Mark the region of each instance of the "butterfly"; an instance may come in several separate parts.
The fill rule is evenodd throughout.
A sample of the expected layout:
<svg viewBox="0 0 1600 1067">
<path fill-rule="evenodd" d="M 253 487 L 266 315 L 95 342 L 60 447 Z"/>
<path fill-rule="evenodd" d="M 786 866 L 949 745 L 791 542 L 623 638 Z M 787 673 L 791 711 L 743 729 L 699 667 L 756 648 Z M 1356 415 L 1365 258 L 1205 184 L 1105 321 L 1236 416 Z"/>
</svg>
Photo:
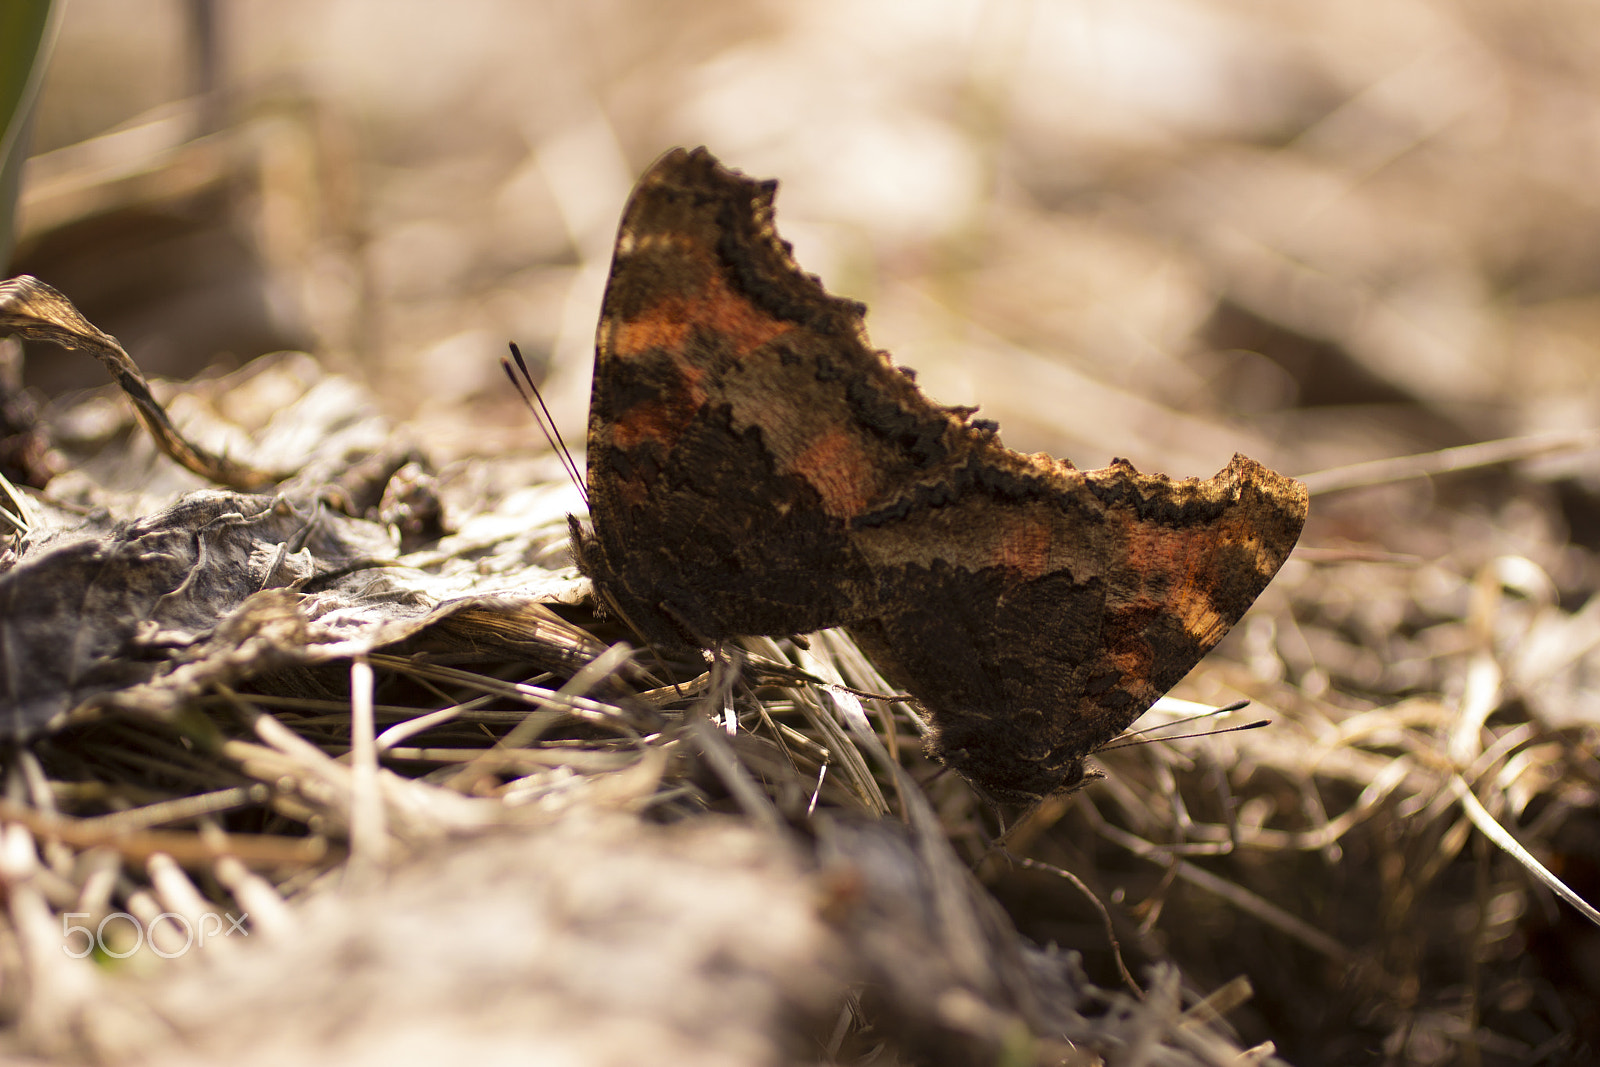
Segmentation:
<svg viewBox="0 0 1600 1067">
<path fill-rule="evenodd" d="M 1270 582 L 1296 544 L 1309 507 L 1305 486 L 1240 455 L 1210 480 L 1142 474 L 1123 459 L 1097 471 L 1004 448 L 994 423 L 972 418 L 975 409 L 937 405 L 865 337 L 863 305 L 833 296 L 799 267 L 773 225 L 776 182 L 749 180 L 700 149 L 669 151 L 643 174 L 624 209 L 599 324 L 587 443 L 590 526 L 574 521 L 574 556 L 605 607 L 660 649 L 704 648 L 738 635 L 788 635 L 843 625 L 888 678 L 929 710 L 929 751 L 997 801 L 1028 802 L 1080 785 L 1087 755 L 1123 731 L 1213 648 Z"/>
</svg>

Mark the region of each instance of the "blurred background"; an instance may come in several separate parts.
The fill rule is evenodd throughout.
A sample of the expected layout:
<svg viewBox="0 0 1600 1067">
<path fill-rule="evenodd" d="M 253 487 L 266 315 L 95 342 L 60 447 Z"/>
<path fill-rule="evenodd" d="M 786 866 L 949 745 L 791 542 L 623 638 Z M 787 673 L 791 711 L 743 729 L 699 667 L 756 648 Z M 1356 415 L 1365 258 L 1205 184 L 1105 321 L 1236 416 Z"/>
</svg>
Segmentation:
<svg viewBox="0 0 1600 1067">
<path fill-rule="evenodd" d="M 557 416 L 581 438 L 595 320 L 617 218 L 633 178 L 667 147 L 702 144 L 749 175 L 780 178 L 779 225 L 803 264 L 835 291 L 868 302 L 871 335 L 944 403 L 979 403 L 1012 445 L 1099 466 L 1115 454 L 1172 474 L 1210 474 L 1238 449 L 1293 473 L 1490 437 L 1593 425 L 1600 298 L 1599 10 L 1579 3 L 1252 3 L 1241 0 L 826 0 L 792 3 L 472 0 L 448 7 L 405 0 L 70 0 L 41 91 L 9 273 L 32 272 L 60 288 L 154 375 L 184 376 L 280 348 L 303 348 L 375 385 L 394 413 L 419 418 L 440 449 L 493 450 L 528 429 L 496 366 L 510 340 L 536 359 Z M 88 359 L 33 357 L 26 380 L 49 394 L 102 381 Z"/>
</svg>

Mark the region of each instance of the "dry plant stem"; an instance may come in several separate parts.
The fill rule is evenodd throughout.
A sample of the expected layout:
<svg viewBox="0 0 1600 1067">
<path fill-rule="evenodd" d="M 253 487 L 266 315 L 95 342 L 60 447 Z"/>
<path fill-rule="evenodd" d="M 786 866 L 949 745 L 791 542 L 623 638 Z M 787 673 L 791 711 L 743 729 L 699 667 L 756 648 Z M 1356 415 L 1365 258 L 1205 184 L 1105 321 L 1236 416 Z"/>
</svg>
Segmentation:
<svg viewBox="0 0 1600 1067">
<path fill-rule="evenodd" d="M 745 768 L 729 743 L 725 733 L 712 726 L 706 711 L 698 706 L 686 716 L 685 727 L 689 738 L 747 816 L 768 831 L 776 832 L 782 829 L 782 819 L 777 809 Z"/>
<path fill-rule="evenodd" d="M 766 701 L 756 700 L 755 709 L 762 728 L 774 741 L 791 771 L 800 777 L 804 777 L 795 754 L 790 745 L 788 735 L 791 731 L 786 731 L 773 717 L 771 709 Z M 822 774 L 826 774 L 826 762 L 822 768 Z M 817 792 L 821 789 L 819 777 Z"/>
<path fill-rule="evenodd" d="M 225 857 L 218 860 L 213 869 L 216 878 L 232 895 L 242 909 L 249 914 L 253 929 L 258 934 L 270 937 L 283 935 L 294 929 L 298 923 L 295 914 L 269 882 L 256 875 L 236 859 Z"/>
<path fill-rule="evenodd" d="M 250 786 L 236 787 L 172 799 L 105 815 L 79 819 L 81 827 L 94 828 L 108 834 L 124 834 L 168 823 L 182 821 L 205 815 L 213 815 L 265 803 L 269 795 L 267 787 L 260 783 Z"/>
<path fill-rule="evenodd" d="M 899 766 L 882 745 L 867 719 L 857 692 L 847 685 L 836 667 L 835 658 L 848 662 L 851 657 L 865 661 L 848 637 L 835 629 L 815 634 L 818 644 L 816 651 L 802 651 L 801 656 L 807 672 L 821 680 L 820 691 L 833 704 L 833 714 L 828 714 L 812 690 L 798 690 L 802 708 L 823 737 L 824 744 L 840 764 L 858 793 L 876 814 L 885 814 L 892 810 L 861 752 L 862 745 L 870 738 L 870 748 L 886 766 Z M 901 784 L 897 779 L 895 783 L 897 791 Z"/>
<path fill-rule="evenodd" d="M 1354 954 L 1334 939 L 1263 898 L 1186 861 L 1175 861 L 1178 877 L 1200 888 L 1208 890 L 1277 929 L 1295 938 L 1314 950 L 1346 966 L 1356 961 Z M 1163 849 L 1107 823 L 1099 822 L 1096 829 L 1102 836 L 1139 856 L 1164 865 L 1173 862 Z"/>
<path fill-rule="evenodd" d="M 1215 992 L 1183 1013 L 1173 1032 L 1174 1040 L 1205 1060 L 1220 1067 L 1231 1067 L 1264 1061 L 1273 1051 L 1272 1045 L 1259 1046 L 1253 1055 L 1239 1052 L 1233 1044 L 1221 1038 L 1214 1024 L 1220 1022 L 1222 1016 L 1254 995 L 1249 981 L 1241 976 L 1228 982 Z"/>
<path fill-rule="evenodd" d="M 710 684 L 709 673 L 702 673 L 686 681 L 644 690 L 636 694 L 639 699 L 655 706 L 663 706 L 685 700 L 693 699 L 704 693 Z"/>
<path fill-rule="evenodd" d="M 125 768 L 131 768 L 142 777 L 159 779 L 163 777 L 186 783 L 191 787 L 210 789 L 226 783 L 233 784 L 238 782 L 237 776 L 221 773 L 222 768 L 208 766 L 191 752 L 165 745 L 160 739 L 151 736 L 143 738 L 128 738 L 133 743 L 143 742 L 160 754 L 149 754 L 128 748 L 113 752 L 103 748 L 95 753 L 95 761 L 113 769 L 113 774 L 123 772 Z"/>
<path fill-rule="evenodd" d="M 122 859 L 108 850 L 98 849 L 83 853 L 84 868 L 79 895 L 72 910 L 88 912 L 92 914 L 104 914 L 110 911 L 110 903 L 121 873 Z M 233 863 L 243 868 L 236 860 L 228 860 Z"/>
<path fill-rule="evenodd" d="M 510 687 L 512 693 L 525 700 L 535 693 L 533 700 L 543 706 L 574 708 L 583 695 L 630 661 L 633 649 L 623 643 L 619 643 L 587 663 L 553 694 L 518 685 Z M 470 795 L 478 781 L 495 770 L 504 754 L 527 747 L 558 719 L 560 715 L 536 716 L 531 714 L 464 768 L 450 783 L 451 788 Z M 585 701 L 592 709 L 600 710 L 608 723 L 618 727 L 613 708 L 595 701 Z"/>
<path fill-rule="evenodd" d="M 374 678 L 372 668 L 363 657 L 352 658 L 350 669 L 351 717 L 351 861 L 353 866 L 366 870 L 381 869 L 388 860 L 388 836 L 383 799 L 379 792 L 377 748 L 375 744 L 372 705 Z"/>
<path fill-rule="evenodd" d="M 16 754 L 16 763 L 21 772 L 32 802 L 44 815 L 51 816 L 58 814 L 53 791 L 50 787 L 47 776 L 36 755 L 30 749 L 22 748 Z"/>
<path fill-rule="evenodd" d="M 1187 1010 L 1185 1014 L 1185 1025 L 1207 1025 L 1219 1021 L 1236 1008 L 1250 1000 L 1254 994 L 1250 981 L 1242 975 L 1232 979 Z"/>
<path fill-rule="evenodd" d="M 4 475 L 0 473 L 0 491 L 10 503 L 10 507 L 0 506 L 0 520 L 10 526 L 14 534 L 27 534 L 34 525 L 32 510 L 26 498 Z"/>
<path fill-rule="evenodd" d="M 403 704 L 373 704 L 373 721 L 399 721 L 395 729 L 402 729 L 440 714 L 440 723 L 453 720 L 509 726 L 528 718 L 528 712 L 503 712 L 499 710 L 479 710 L 495 698 L 494 694 L 485 694 L 457 704 L 448 697 L 442 697 L 446 707 L 430 712 Z M 266 709 L 285 710 L 289 712 L 326 712 L 325 715 L 297 715 L 285 724 L 297 728 L 304 726 L 339 726 L 350 725 L 350 701 L 319 701 L 313 697 L 291 696 L 264 696 L 260 693 L 252 693 L 250 702 Z M 205 703 L 214 707 L 231 707 L 226 701 L 216 699 Z M 379 749 L 382 749 L 382 738 L 390 734 L 379 734 Z M 427 685 L 427 678 L 419 678 L 420 685 Z M 529 680 L 519 685 L 533 685 Z M 368 662 L 373 661 L 373 656 L 367 655 Z M 429 726 L 439 725 L 430 720 Z"/>
<path fill-rule="evenodd" d="M 304 822 L 319 814 L 333 827 L 346 830 L 353 799 L 352 769 L 323 753 L 319 748 L 220 684 L 217 690 L 231 696 L 244 720 L 266 746 L 235 740 L 223 742 L 221 754 L 240 763 L 254 777 L 274 781 L 287 778 L 295 792 L 280 791 L 274 795 L 274 806 L 289 818 Z M 497 802 L 470 799 L 434 784 L 403 778 L 385 769 L 378 769 L 376 787 L 386 810 L 385 818 L 390 837 L 406 842 L 433 840 L 450 833 L 478 830 L 496 821 L 500 808 Z"/>
<path fill-rule="evenodd" d="M 394 726 L 377 736 L 375 743 L 378 754 L 386 753 L 401 742 L 435 727 L 461 718 L 470 712 L 476 710 L 493 698 L 483 696 L 409 719 Z M 526 717 L 526 713 L 514 713 L 499 721 L 520 722 Z M 475 721 L 485 721 L 482 717 Z"/>
<path fill-rule="evenodd" d="M 793 727 L 777 721 L 776 728 L 781 735 L 784 749 L 789 752 L 796 753 L 817 764 L 828 764 L 830 757 L 829 750 L 810 736 Z"/>
<path fill-rule="evenodd" d="M 464 724 L 513 725 L 524 720 L 530 712 L 524 710 L 483 710 L 482 705 L 496 698 L 484 696 L 429 712 L 419 708 L 402 708 L 374 706 L 374 720 L 380 722 L 400 720 L 394 730 L 407 729 L 405 737 L 413 734 L 408 728 L 414 724 L 429 720 L 435 715 L 441 716 L 440 720 L 425 722 L 423 729 L 451 722 Z M 295 729 L 332 726 L 341 727 L 347 725 L 350 717 L 347 704 L 343 704 L 341 714 L 296 717 L 285 723 Z M 380 751 L 390 730 L 379 735 Z M 272 706 L 274 701 L 261 699 L 262 706 Z M 404 740 L 403 736 L 394 740 Z"/>
<path fill-rule="evenodd" d="M 1600 925 L 1600 912 L 1559 879 L 1522 846 L 1492 815 L 1477 798 L 1464 780 L 1458 775 L 1452 775 L 1449 785 L 1471 822 L 1495 844 L 1509 854 L 1593 924 Z"/>
<path fill-rule="evenodd" d="M 873 730 L 860 703 L 853 693 L 828 689 L 843 722 L 858 745 L 880 763 L 895 782 L 913 847 L 926 877 L 924 885 L 932 907 L 933 925 L 940 933 L 940 952 L 953 971 L 980 988 L 990 967 L 983 932 L 979 927 L 977 911 L 971 906 L 971 875 L 952 853 L 943 826 L 928 799 L 899 765 L 893 762 Z"/>
<path fill-rule="evenodd" d="M 823 762 L 818 767 L 815 783 L 808 798 L 805 815 L 808 819 L 814 816 L 827 780 L 828 764 Z"/>
<path fill-rule="evenodd" d="M 716 665 L 722 663 L 720 658 L 714 661 L 712 683 L 706 694 L 688 710 L 684 724 L 688 737 L 746 814 L 768 832 L 781 832 L 783 824 L 781 816 L 774 804 L 761 789 L 738 758 L 725 733 L 713 727 L 710 718 L 727 700 L 737 676 L 733 670 Z"/>
<path fill-rule="evenodd" d="M 172 423 L 138 368 L 116 339 L 95 327 L 59 292 L 35 278 L 25 275 L 0 283 L 0 335 L 13 333 L 28 339 L 48 341 L 67 348 L 87 351 L 99 360 L 130 401 L 139 420 L 162 452 L 180 465 L 210 481 L 246 492 L 265 489 L 286 477 L 261 471 L 215 454 L 189 441 Z"/>
<path fill-rule="evenodd" d="M 854 1027 L 858 1012 L 858 1005 L 856 995 L 852 993 L 847 996 L 846 1003 L 841 1006 L 833 1029 L 825 1046 L 826 1053 L 829 1060 L 836 1060 L 845 1039 Z"/>
<path fill-rule="evenodd" d="M 1143 998 L 1145 992 L 1138 984 L 1127 967 L 1116 936 L 1112 917 L 1104 904 L 1082 880 L 1072 873 L 1058 866 L 1017 855 L 1001 847 L 999 853 L 1026 869 L 1038 870 L 1053 874 L 1064 879 L 1077 888 L 1096 910 L 1100 916 L 1104 927 L 1108 945 L 1112 952 L 1118 972 L 1128 989 L 1137 997 Z"/>
<path fill-rule="evenodd" d="M 63 1035 L 71 1032 L 70 1022 L 100 990 L 100 977 L 93 965 L 84 960 L 74 959 L 62 952 L 60 928 L 49 904 L 34 886 L 23 881 L 8 886 L 9 911 L 29 977 L 26 1006 L 21 1018 L 24 1036 L 37 1048 L 52 1049 L 66 1041 Z"/>
<path fill-rule="evenodd" d="M 755 700 L 755 709 L 761 725 L 774 740 L 784 758 L 797 776 L 804 777 L 799 767 L 797 758 L 791 747 L 791 739 L 799 734 L 779 723 L 772 717 L 772 710 L 767 701 Z M 818 781 L 812 795 L 811 806 L 815 806 L 816 798 L 821 790 L 821 784 L 826 775 L 826 750 L 819 752 L 822 765 L 819 769 Z M 769 638 L 758 638 L 747 641 L 747 651 L 749 646 L 763 643 L 771 645 L 776 653 L 776 643 Z M 813 744 L 809 747 L 820 748 Z"/>
<path fill-rule="evenodd" d="M 171 856 L 164 853 L 156 853 L 146 860 L 146 870 L 165 910 L 177 913 L 190 922 L 191 926 L 198 926 L 205 915 L 218 915 L 216 907 L 202 896 L 193 883 Z"/>
<path fill-rule="evenodd" d="M 887 814 L 891 809 L 856 742 L 852 739 L 853 729 L 849 734 L 842 729 L 834 715 L 830 715 L 819 700 L 817 691 L 799 689 L 796 693 L 796 705 L 819 732 L 832 764 L 841 770 L 852 791 L 871 812 L 880 815 Z M 838 694 L 830 687 L 819 691 L 827 694 L 836 709 L 843 709 L 854 700 L 854 708 L 859 711 L 860 705 L 851 694 Z"/>
<path fill-rule="evenodd" d="M 292 866 L 308 865 L 322 860 L 327 852 L 326 842 L 319 838 L 290 838 L 277 835 L 247 834 L 228 834 L 221 845 L 207 839 L 208 835 L 170 831 L 145 831 L 121 832 L 65 816 L 47 816 L 35 810 L 7 800 L 0 800 L 0 821 L 19 823 L 40 838 L 59 840 L 80 849 L 103 848 L 113 850 L 127 859 L 144 860 L 158 853 L 166 853 L 187 866 L 203 865 L 225 856 L 233 856 L 241 862 L 255 867 Z"/>
<path fill-rule="evenodd" d="M 1346 466 L 1299 476 L 1313 496 L 1397 482 L 1422 477 L 1485 467 L 1554 454 L 1582 452 L 1600 447 L 1600 431 L 1585 431 L 1511 438 Z"/>
<path fill-rule="evenodd" d="M 555 692 L 524 682 L 509 682 L 464 670 L 419 662 L 403 657 L 379 653 L 368 653 L 367 658 L 372 665 L 384 667 L 417 678 L 475 689 L 486 694 L 533 704 L 541 708 L 567 713 L 591 713 L 602 718 L 615 717 L 617 711 L 612 705 L 574 694 L 571 680 Z"/>
<path fill-rule="evenodd" d="M 559 748 L 528 748 L 496 751 L 495 760 L 499 766 L 522 769 L 547 769 L 555 767 L 566 767 L 580 774 L 599 774 L 620 770 L 638 762 L 639 756 L 635 751 L 613 752 Z M 448 765 L 476 762 L 483 754 L 481 750 L 453 748 L 406 748 L 389 749 L 386 755 L 395 760 Z"/>
</svg>

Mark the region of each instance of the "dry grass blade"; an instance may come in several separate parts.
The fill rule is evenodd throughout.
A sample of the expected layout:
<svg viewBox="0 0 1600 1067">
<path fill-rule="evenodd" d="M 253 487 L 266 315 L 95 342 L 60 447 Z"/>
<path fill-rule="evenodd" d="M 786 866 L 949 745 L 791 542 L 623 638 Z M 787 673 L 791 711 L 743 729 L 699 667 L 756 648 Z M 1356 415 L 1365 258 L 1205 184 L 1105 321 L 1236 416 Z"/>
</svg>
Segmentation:
<svg viewBox="0 0 1600 1067">
<path fill-rule="evenodd" d="M 1354 954 L 1343 945 L 1317 928 L 1265 899 L 1186 861 L 1174 860 L 1157 847 L 1115 826 L 1103 825 L 1100 832 L 1109 840 L 1148 860 L 1170 866 L 1179 878 L 1216 895 L 1292 937 L 1321 954 L 1343 965 L 1348 965 L 1354 961 Z"/>
<path fill-rule="evenodd" d="M 1144 992 L 1128 969 L 1115 932 L 1115 925 L 1110 913 L 1104 904 L 1080 878 L 1063 868 L 1002 850 L 1002 854 L 1024 868 L 1045 871 L 1070 883 L 1098 913 L 1102 922 L 1106 938 L 1124 985 L 1136 996 L 1143 997 Z"/>
<path fill-rule="evenodd" d="M 451 784 L 462 793 L 471 793 L 482 778 L 493 771 L 500 757 L 533 743 L 559 716 L 530 716 L 526 717 L 501 738 L 464 767 Z M 567 701 L 572 708 L 599 684 L 632 661 L 632 648 L 625 644 L 617 644 L 592 660 L 577 672 L 558 690 L 548 697 L 548 706 L 558 707 Z M 591 703 L 595 709 L 609 711 L 603 704 Z M 521 686 L 517 688 L 519 695 L 525 691 Z"/>
<path fill-rule="evenodd" d="M 1186 1019 L 1201 1026 L 1219 1022 L 1231 1012 L 1251 999 L 1253 992 L 1249 980 L 1241 976 L 1231 980 L 1185 1011 Z"/>
<path fill-rule="evenodd" d="M 1451 787 L 1463 809 L 1473 824 L 1498 847 L 1505 851 L 1539 880 L 1569 904 L 1591 923 L 1600 926 L 1600 911 L 1586 901 L 1541 863 L 1502 826 L 1475 796 L 1463 778 L 1458 775 L 1451 778 Z"/>
<path fill-rule="evenodd" d="M 79 819 L 80 827 L 101 829 L 108 834 L 121 834 L 145 829 L 167 823 L 187 821 L 201 816 L 216 815 L 264 802 L 268 795 L 267 786 L 258 784 L 236 787 L 188 796 L 138 807 L 102 816 Z"/>
<path fill-rule="evenodd" d="M 1302 475 L 1300 479 L 1314 497 L 1353 489 L 1369 487 L 1436 475 L 1477 469 L 1548 456 L 1590 451 L 1600 448 L 1600 431 L 1587 430 L 1504 439 L 1356 464 Z"/>
<path fill-rule="evenodd" d="M 232 857 L 250 866 L 269 868 L 287 866 L 299 868 L 321 863 L 329 854 L 327 841 L 319 838 L 289 838 L 279 835 L 250 835 L 228 834 L 216 839 L 210 834 L 131 829 L 95 820 L 79 820 L 64 816 L 49 816 L 7 800 L 0 800 L 0 820 L 21 824 L 42 840 L 57 840 L 81 849 L 107 848 L 131 860 L 144 860 L 156 854 L 167 854 L 187 865 L 208 865 L 219 858 Z"/>
<path fill-rule="evenodd" d="M 0 506 L 0 520 L 10 527 L 14 534 L 26 535 L 35 524 L 30 512 L 30 506 L 25 496 L 4 475 L 0 473 L 0 491 L 10 503 L 10 507 Z"/>
<path fill-rule="evenodd" d="M 745 815 L 770 831 L 776 831 L 782 824 L 781 816 L 772 802 L 741 762 L 724 733 L 712 725 L 710 714 L 717 706 L 714 695 L 708 693 L 686 721 L 686 733 L 736 801 Z"/>
<path fill-rule="evenodd" d="M 384 866 L 388 857 L 388 835 L 384 806 L 379 790 L 379 764 L 374 735 L 373 702 L 374 676 L 371 666 L 363 657 L 355 657 L 350 664 L 351 721 L 350 730 L 351 746 L 350 753 L 352 799 L 350 816 L 352 864 L 369 873 Z"/>
<path fill-rule="evenodd" d="M 165 454 L 185 468 L 213 482 L 243 491 L 261 491 L 287 476 L 265 472 L 215 454 L 187 439 L 174 425 L 149 388 L 142 373 L 115 338 L 92 325 L 59 291 L 25 274 L 0 283 L 0 335 L 14 333 L 26 338 L 52 342 L 66 348 L 85 350 L 98 359 L 131 402 L 142 425 Z"/>
<path fill-rule="evenodd" d="M 570 680 L 558 690 L 545 689 L 526 682 L 509 682 L 481 673 L 378 653 L 369 655 L 370 662 L 423 679 L 469 687 L 489 695 L 525 702 L 556 714 L 591 714 L 601 717 L 614 715 L 616 708 L 602 701 L 590 699 L 582 695 L 583 687 L 619 667 L 630 658 L 631 653 L 626 645 L 616 645 L 600 667 L 591 669 L 576 687 Z M 519 716 L 518 721 L 525 721 L 525 716 Z"/>
</svg>

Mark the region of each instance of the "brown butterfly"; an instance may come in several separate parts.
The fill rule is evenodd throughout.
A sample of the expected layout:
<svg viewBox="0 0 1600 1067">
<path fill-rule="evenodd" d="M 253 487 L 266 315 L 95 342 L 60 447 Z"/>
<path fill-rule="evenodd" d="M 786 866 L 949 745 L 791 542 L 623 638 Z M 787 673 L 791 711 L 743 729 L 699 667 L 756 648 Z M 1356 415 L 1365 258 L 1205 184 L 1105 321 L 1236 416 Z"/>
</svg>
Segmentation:
<svg viewBox="0 0 1600 1067">
<path fill-rule="evenodd" d="M 660 649 L 702 647 L 735 635 L 784 635 L 844 625 L 892 681 L 910 691 L 931 713 L 930 751 L 997 800 L 1026 802 L 1080 783 L 1084 756 L 1125 729 L 1215 645 L 1268 584 L 1296 543 L 1309 506 L 1305 487 L 1240 455 L 1208 481 L 1141 474 L 1123 460 L 1097 471 L 1002 447 L 995 425 L 932 402 L 864 336 L 864 306 L 832 296 L 797 265 L 773 226 L 774 181 L 756 182 L 722 166 L 705 149 L 667 153 L 641 178 L 624 211 L 600 321 L 588 436 L 591 532 L 574 523 L 575 555 L 605 604 Z"/>
</svg>

